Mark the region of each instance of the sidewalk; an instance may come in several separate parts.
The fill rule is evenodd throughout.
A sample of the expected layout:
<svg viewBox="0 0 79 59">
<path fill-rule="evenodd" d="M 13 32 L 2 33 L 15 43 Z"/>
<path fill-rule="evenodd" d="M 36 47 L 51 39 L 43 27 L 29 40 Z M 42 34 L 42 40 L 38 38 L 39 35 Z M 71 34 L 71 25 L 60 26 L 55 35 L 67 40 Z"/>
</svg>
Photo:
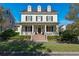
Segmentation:
<svg viewBox="0 0 79 59">
<path fill-rule="evenodd" d="M 49 53 L 46 54 L 49 54 L 51 56 L 79 56 L 79 52 L 53 52 Z"/>
</svg>

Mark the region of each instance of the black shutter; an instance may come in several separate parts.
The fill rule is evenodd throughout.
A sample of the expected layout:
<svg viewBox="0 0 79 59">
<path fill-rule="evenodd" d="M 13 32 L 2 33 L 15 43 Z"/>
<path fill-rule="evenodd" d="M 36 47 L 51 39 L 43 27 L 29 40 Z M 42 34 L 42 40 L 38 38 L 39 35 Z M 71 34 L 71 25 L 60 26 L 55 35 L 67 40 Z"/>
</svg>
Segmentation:
<svg viewBox="0 0 79 59">
<path fill-rule="evenodd" d="M 41 17 L 41 22 L 42 20 L 42 15 Z"/>
<path fill-rule="evenodd" d="M 48 16 L 46 16 L 46 21 L 48 21 Z"/>
<path fill-rule="evenodd" d="M 26 22 L 27 20 L 27 15 L 26 17 Z"/>
<path fill-rule="evenodd" d="M 36 17 L 36 22 L 37 20 L 37 15 Z"/>
</svg>

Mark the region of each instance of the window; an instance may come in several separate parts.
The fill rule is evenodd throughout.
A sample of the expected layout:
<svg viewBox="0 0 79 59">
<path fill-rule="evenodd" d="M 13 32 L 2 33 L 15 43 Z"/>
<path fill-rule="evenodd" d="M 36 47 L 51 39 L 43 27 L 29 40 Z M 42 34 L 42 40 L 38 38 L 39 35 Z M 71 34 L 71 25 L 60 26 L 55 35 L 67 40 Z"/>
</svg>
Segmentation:
<svg viewBox="0 0 79 59">
<path fill-rule="evenodd" d="M 27 5 L 29 6 L 27 7 L 29 12 L 31 12 L 31 5 Z"/>
<path fill-rule="evenodd" d="M 47 32 L 53 32 L 53 26 L 47 26 L 46 29 Z"/>
<path fill-rule="evenodd" d="M 28 32 L 32 32 L 32 26 L 29 26 L 28 28 Z"/>
<path fill-rule="evenodd" d="M 41 12 L 41 6 L 39 4 L 38 6 L 37 9 L 38 7 L 38 12 Z"/>
<path fill-rule="evenodd" d="M 51 6 L 49 4 L 47 7 L 47 11 L 50 12 L 51 12 Z"/>
<path fill-rule="evenodd" d="M 46 16 L 46 21 L 53 21 L 53 16 Z"/>
<path fill-rule="evenodd" d="M 51 16 L 48 16 L 48 21 L 51 21 Z"/>
<path fill-rule="evenodd" d="M 36 16 L 36 21 L 42 21 L 42 16 Z"/>
<path fill-rule="evenodd" d="M 25 29 L 26 32 L 32 32 L 32 26 L 26 26 Z"/>
<path fill-rule="evenodd" d="M 32 16 L 26 16 L 26 21 L 32 21 Z"/>
</svg>

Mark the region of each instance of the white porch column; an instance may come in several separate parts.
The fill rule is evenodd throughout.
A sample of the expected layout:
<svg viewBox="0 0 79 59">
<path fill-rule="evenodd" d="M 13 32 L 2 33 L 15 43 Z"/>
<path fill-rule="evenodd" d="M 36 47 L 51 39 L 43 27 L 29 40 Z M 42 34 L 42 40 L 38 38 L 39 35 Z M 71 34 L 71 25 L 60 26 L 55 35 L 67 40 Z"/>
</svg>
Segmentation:
<svg viewBox="0 0 79 59">
<path fill-rule="evenodd" d="M 32 34 L 34 34 L 34 25 L 32 25 Z"/>
<path fill-rule="evenodd" d="M 20 33 L 21 36 L 22 34 L 22 26 L 21 24 L 18 30 Z"/>
<path fill-rule="evenodd" d="M 45 34 L 46 32 L 46 24 L 45 26 Z"/>
<path fill-rule="evenodd" d="M 59 28 L 58 30 L 58 25 L 56 25 L 56 32 L 58 32 Z"/>
</svg>

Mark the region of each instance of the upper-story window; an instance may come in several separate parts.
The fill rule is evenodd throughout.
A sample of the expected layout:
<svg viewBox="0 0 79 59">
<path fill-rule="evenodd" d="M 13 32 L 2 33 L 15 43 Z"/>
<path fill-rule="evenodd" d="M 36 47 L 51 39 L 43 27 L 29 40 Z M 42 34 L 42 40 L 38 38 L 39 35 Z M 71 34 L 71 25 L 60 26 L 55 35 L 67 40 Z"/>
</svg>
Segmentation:
<svg viewBox="0 0 79 59">
<path fill-rule="evenodd" d="M 36 16 L 36 21 L 42 21 L 42 16 Z"/>
<path fill-rule="evenodd" d="M 53 21 L 53 16 L 46 16 L 46 21 Z"/>
<path fill-rule="evenodd" d="M 26 21 L 32 21 L 32 16 L 26 16 Z"/>
</svg>

